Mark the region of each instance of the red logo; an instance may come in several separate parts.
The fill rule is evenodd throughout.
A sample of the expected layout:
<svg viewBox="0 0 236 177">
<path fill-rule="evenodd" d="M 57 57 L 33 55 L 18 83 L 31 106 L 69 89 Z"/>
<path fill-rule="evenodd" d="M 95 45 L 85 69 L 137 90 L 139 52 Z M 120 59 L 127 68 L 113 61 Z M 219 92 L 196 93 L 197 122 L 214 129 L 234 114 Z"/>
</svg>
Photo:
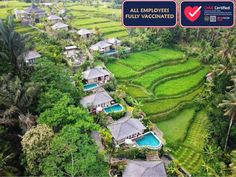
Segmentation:
<svg viewBox="0 0 236 177">
<path fill-rule="evenodd" d="M 186 17 L 186 18 L 192 22 L 196 21 L 199 17 L 201 13 L 201 10 L 202 6 L 198 6 L 190 7 L 192 6 L 187 6 L 184 10 L 184 14 Z"/>
</svg>

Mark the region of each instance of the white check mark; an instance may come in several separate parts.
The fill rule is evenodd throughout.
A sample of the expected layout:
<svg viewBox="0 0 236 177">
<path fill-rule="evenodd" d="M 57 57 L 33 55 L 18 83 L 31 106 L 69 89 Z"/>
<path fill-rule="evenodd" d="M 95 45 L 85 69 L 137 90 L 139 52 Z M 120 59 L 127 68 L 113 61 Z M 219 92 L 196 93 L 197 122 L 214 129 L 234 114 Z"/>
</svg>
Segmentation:
<svg viewBox="0 0 236 177">
<path fill-rule="evenodd" d="M 202 7 L 201 5 L 193 14 L 190 12 L 189 11 L 189 15 L 192 17 L 195 16 Z"/>
</svg>

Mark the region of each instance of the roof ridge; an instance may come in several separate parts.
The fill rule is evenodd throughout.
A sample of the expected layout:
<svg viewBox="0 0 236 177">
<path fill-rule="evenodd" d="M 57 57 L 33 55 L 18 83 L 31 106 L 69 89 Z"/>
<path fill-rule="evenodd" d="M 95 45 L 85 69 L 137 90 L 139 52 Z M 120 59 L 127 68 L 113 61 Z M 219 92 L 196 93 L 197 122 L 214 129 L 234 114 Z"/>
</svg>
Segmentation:
<svg viewBox="0 0 236 177">
<path fill-rule="evenodd" d="M 95 68 L 90 69 L 89 72 L 88 77 L 90 77 L 92 73 L 91 74 L 92 70 L 97 70 L 95 71 L 99 72 L 100 75 L 101 71 L 99 71 L 99 69 L 95 67 Z"/>
<path fill-rule="evenodd" d="M 124 117 L 120 119 L 127 119 L 122 122 L 118 122 L 113 124 L 114 125 L 120 124 L 119 126 L 119 130 L 117 138 L 118 137 L 120 136 L 121 128 L 121 123 L 122 124 L 130 119 L 131 118 L 129 118 Z M 119 121 L 119 120 L 118 119 L 118 121 Z"/>
<path fill-rule="evenodd" d="M 156 164 L 154 164 L 154 165 L 150 167 L 151 166 L 147 167 L 146 168 L 142 174 L 142 175 L 147 171 L 151 169 L 160 165 L 161 162 L 162 164 L 162 161 L 154 161 L 158 163 Z M 148 162 L 147 160 L 146 162 Z"/>
<path fill-rule="evenodd" d="M 137 128 L 137 127 L 128 122 L 128 124 L 135 128 L 136 130 Z M 135 120 L 137 119 L 133 118 L 129 118 L 128 120 L 134 119 Z M 138 118 L 137 120 L 139 121 Z M 140 122 L 141 122 L 141 121 L 140 120 Z"/>
</svg>

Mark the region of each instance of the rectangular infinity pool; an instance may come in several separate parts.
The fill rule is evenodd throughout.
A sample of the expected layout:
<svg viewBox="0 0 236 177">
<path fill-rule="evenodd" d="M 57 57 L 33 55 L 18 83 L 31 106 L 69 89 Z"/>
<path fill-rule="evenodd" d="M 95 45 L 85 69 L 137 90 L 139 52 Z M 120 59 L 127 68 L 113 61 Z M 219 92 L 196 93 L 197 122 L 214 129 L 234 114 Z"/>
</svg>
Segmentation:
<svg viewBox="0 0 236 177">
<path fill-rule="evenodd" d="M 104 112 L 108 114 L 109 113 L 115 112 L 119 112 L 123 110 L 123 106 L 119 104 L 115 104 L 111 106 L 110 107 L 104 108 Z"/>
<path fill-rule="evenodd" d="M 97 83 L 90 83 L 92 84 L 88 84 L 84 85 L 84 91 L 88 91 L 93 89 L 99 86 L 98 85 Z"/>
<path fill-rule="evenodd" d="M 156 149 L 160 147 L 161 145 L 161 141 L 155 136 L 153 132 L 149 132 L 145 134 L 143 134 L 145 135 L 141 137 L 136 140 L 137 145 L 141 147 L 144 147 Z"/>
</svg>

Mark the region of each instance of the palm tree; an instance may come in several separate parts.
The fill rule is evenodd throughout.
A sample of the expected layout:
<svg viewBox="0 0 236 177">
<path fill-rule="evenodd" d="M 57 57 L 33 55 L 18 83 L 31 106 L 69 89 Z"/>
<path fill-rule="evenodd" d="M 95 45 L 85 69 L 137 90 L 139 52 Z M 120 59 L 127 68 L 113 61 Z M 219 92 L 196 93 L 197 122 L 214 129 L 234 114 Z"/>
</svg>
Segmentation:
<svg viewBox="0 0 236 177">
<path fill-rule="evenodd" d="M 20 77 L 14 76 L 14 77 L 10 74 L 6 75 L 5 75 L 0 78 L 0 107 L 4 110 L 2 114 L 0 116 L 0 124 L 10 126 L 17 124 L 20 124 L 22 129 L 25 130 L 31 127 L 35 122 L 35 117 L 30 114 L 29 113 L 29 109 L 33 102 L 35 97 L 38 92 L 38 88 L 33 85 L 35 84 L 31 83 L 22 83 L 19 78 Z"/>
<path fill-rule="evenodd" d="M 0 18 L 0 39 L 2 46 L 0 54 L 1 58 L 2 57 L 10 62 L 13 68 L 13 72 L 19 76 L 20 78 L 21 76 L 20 66 L 22 65 L 23 60 L 20 60 L 19 62 L 19 57 L 22 53 L 24 49 L 24 37 L 20 36 L 20 34 L 15 31 L 14 32 L 14 27 L 13 16 L 8 16 L 5 21 L 2 21 Z"/>
<path fill-rule="evenodd" d="M 224 108 L 224 115 L 229 117 L 230 119 L 230 121 L 228 129 L 226 138 L 225 142 L 224 151 L 226 150 L 227 146 L 230 133 L 231 128 L 234 120 L 235 120 L 236 114 L 236 89 L 234 86 L 234 89 L 226 94 L 226 98 L 228 99 L 224 100 L 223 100 L 221 104 L 219 104 L 219 106 Z"/>
<path fill-rule="evenodd" d="M 116 93 L 117 97 L 122 98 L 124 98 L 126 96 L 125 89 L 126 91 L 126 86 L 124 85 L 118 85 L 116 89 Z"/>
<path fill-rule="evenodd" d="M 233 29 L 232 29 L 230 30 L 229 30 L 222 32 L 222 37 L 220 43 L 220 47 L 218 48 L 219 50 L 218 55 L 221 59 L 221 63 L 225 64 L 226 65 L 232 64 L 235 56 L 236 56 L 236 48 L 235 33 Z"/>
</svg>

